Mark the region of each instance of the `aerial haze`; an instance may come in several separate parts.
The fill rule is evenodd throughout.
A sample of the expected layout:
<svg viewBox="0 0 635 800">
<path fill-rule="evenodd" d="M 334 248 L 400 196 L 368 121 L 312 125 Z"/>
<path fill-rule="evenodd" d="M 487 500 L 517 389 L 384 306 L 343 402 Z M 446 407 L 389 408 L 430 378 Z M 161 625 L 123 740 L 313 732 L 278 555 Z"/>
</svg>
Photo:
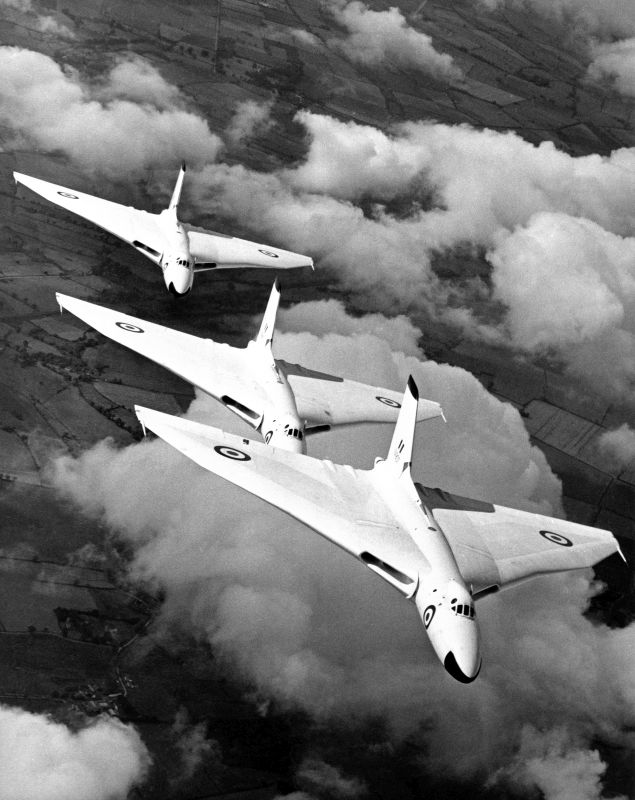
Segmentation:
<svg viewBox="0 0 635 800">
<path fill-rule="evenodd" d="M 0 725 L 5 759 L 0 798 L 189 798 L 225 795 L 300 800 L 329 798 L 504 797 L 588 800 L 634 796 L 635 642 L 632 560 L 635 556 L 635 12 L 622 0 L 471 0 L 412 2 L 217 0 L 213 2 L 0 0 L 0 164 L 3 225 L 0 234 L 0 573 Z M 198 275 L 191 296 L 178 303 L 165 293 L 159 270 L 128 246 L 12 182 L 13 170 L 153 212 L 167 207 L 181 161 L 188 166 L 179 214 L 188 223 L 309 254 L 317 268 L 284 272 L 274 352 L 287 361 L 401 391 L 412 374 L 422 396 L 442 403 L 447 419 L 418 424 L 412 474 L 425 485 L 613 530 L 630 564 L 613 557 L 592 570 L 541 578 L 478 602 L 485 664 L 475 684 L 459 686 L 439 666 L 413 608 L 353 560 L 290 518 L 201 469 L 159 440 L 143 438 L 132 407 L 137 403 L 249 436 L 251 430 L 213 400 L 56 308 L 56 291 L 239 347 L 256 334 L 276 272 L 237 269 Z M 312 437 L 310 454 L 368 469 L 389 448 L 392 426 L 373 423 Z"/>
</svg>

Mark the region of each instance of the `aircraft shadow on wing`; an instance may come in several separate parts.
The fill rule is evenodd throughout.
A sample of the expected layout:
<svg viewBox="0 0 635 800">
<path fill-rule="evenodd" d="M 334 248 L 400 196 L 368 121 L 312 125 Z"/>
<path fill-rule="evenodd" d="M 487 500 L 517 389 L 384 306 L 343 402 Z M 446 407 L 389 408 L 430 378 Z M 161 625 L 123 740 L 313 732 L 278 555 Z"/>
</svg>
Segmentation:
<svg viewBox="0 0 635 800">
<path fill-rule="evenodd" d="M 226 433 L 222 430 L 138 406 L 134 408 L 145 432 L 148 428 L 197 464 L 279 508 L 348 552 L 414 603 L 433 648 L 449 674 L 462 683 L 471 683 L 481 669 L 481 644 L 475 602 L 486 594 L 510 587 L 538 575 L 588 567 L 620 550 L 610 531 L 462 497 L 414 482 L 410 472 L 419 393 L 410 377 L 386 459 L 377 459 L 372 470 L 363 470 L 276 448 Z"/>
<path fill-rule="evenodd" d="M 273 352 L 275 322 L 281 290 L 275 281 L 258 334 L 245 348 L 238 348 L 181 332 L 58 293 L 56 297 L 61 308 L 66 309 L 107 337 L 158 363 L 217 400 L 259 432 L 267 444 L 287 450 L 306 453 L 306 438 L 335 426 L 372 422 L 395 422 L 401 405 L 401 393 L 316 371 L 275 358 Z M 422 399 L 417 404 L 417 421 L 443 416 L 439 403 Z"/>
<path fill-rule="evenodd" d="M 88 220 L 131 245 L 162 269 L 164 282 L 169 291 L 176 296 L 185 296 L 191 291 L 195 273 L 209 270 L 239 268 L 265 268 L 286 269 L 308 266 L 313 267 L 312 259 L 304 255 L 195 227 L 178 220 L 178 209 L 186 168 L 182 165 L 168 208 L 157 214 L 147 212 L 90 195 L 16 172 L 12 173 L 15 180 L 53 203 Z"/>
</svg>

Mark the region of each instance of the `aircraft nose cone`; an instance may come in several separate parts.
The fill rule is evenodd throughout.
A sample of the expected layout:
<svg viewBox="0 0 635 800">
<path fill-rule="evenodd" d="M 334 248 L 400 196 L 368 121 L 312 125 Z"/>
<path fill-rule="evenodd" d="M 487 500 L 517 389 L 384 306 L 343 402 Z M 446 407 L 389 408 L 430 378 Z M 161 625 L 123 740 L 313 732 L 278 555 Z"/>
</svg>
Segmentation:
<svg viewBox="0 0 635 800">
<path fill-rule="evenodd" d="M 480 672 L 481 662 L 480 656 L 476 654 L 472 657 L 462 657 L 460 664 L 454 654 L 451 650 L 446 656 L 444 662 L 444 667 L 450 675 L 458 681 L 466 684 L 474 681 Z"/>
<path fill-rule="evenodd" d="M 177 296 L 183 296 L 187 294 L 191 287 L 191 277 L 188 270 L 180 268 L 177 272 L 177 270 L 172 271 L 169 276 L 169 290 Z"/>
</svg>

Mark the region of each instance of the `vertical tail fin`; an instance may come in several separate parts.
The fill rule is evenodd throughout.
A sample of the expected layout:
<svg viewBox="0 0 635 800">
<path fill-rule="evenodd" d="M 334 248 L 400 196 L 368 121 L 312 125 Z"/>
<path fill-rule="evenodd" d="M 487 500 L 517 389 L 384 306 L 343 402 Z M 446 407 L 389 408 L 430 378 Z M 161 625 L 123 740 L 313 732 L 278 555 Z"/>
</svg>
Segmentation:
<svg viewBox="0 0 635 800">
<path fill-rule="evenodd" d="M 178 209 L 186 168 L 185 162 L 181 167 L 169 205 L 168 209 Z"/>
<path fill-rule="evenodd" d="M 273 340 L 275 328 L 275 322 L 280 299 L 280 291 L 278 278 L 274 282 L 267 306 L 261 324 L 260 329 L 255 341 L 262 346 L 271 346 Z"/>
<path fill-rule="evenodd" d="M 419 396 L 418 389 L 411 375 L 405 390 L 401 407 L 386 460 L 386 467 L 397 477 L 410 469 Z"/>
</svg>

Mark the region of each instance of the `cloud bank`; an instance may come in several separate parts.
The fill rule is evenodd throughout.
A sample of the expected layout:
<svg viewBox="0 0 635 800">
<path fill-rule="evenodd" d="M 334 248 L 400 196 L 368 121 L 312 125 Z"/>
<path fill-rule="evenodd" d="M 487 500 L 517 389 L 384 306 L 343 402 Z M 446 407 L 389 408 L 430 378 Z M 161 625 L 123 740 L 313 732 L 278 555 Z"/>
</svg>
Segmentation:
<svg viewBox="0 0 635 800">
<path fill-rule="evenodd" d="M 222 144 L 203 118 L 186 108 L 185 98 L 163 79 L 155 68 L 137 56 L 119 61 L 98 84 L 90 84 L 73 68 L 59 64 L 47 55 L 16 47 L 0 46 L 0 68 L 3 78 L 0 88 L 0 122 L 13 133 L 12 147 L 35 147 L 48 152 L 62 151 L 81 169 L 114 178 L 137 175 L 147 168 L 179 164 L 183 160 L 199 166 L 215 159 Z"/>
<path fill-rule="evenodd" d="M 329 43 L 345 53 L 351 60 L 369 66 L 384 66 L 392 64 L 402 68 L 418 70 L 447 81 L 457 80 L 463 75 L 449 54 L 440 53 L 435 49 L 430 36 L 411 27 L 398 7 L 392 7 L 384 11 L 375 11 L 359 0 L 329 0 L 329 8 L 337 23 L 347 30 L 348 36 L 343 40 L 331 38 Z"/>
<path fill-rule="evenodd" d="M 321 269 L 328 269 L 360 308 L 416 317 L 419 313 L 455 327 L 469 338 L 509 346 L 531 356 L 548 355 L 607 396 L 627 398 L 631 395 L 635 365 L 635 320 L 629 263 L 635 248 L 635 150 L 621 149 L 608 156 L 572 157 L 546 142 L 536 147 L 515 134 L 425 122 L 404 123 L 386 131 L 305 111 L 295 115 L 308 134 L 308 153 L 298 166 L 265 174 L 222 164 L 208 166 L 191 184 L 195 203 L 250 220 L 254 228 L 296 250 L 312 253 Z M 471 273 L 448 280 L 440 278 L 433 266 L 458 253 L 488 260 L 490 272 L 481 261 L 480 278 Z"/>
<path fill-rule="evenodd" d="M 604 432 L 598 437 L 597 446 L 600 452 L 614 468 L 621 469 L 627 468 L 635 459 L 635 430 L 625 423 L 618 428 Z"/>
<path fill-rule="evenodd" d="M 0 797 L 7 800 L 124 800 L 132 788 L 142 782 L 150 765 L 150 756 L 135 729 L 110 717 L 100 717 L 76 732 L 40 714 L 34 714 L 18 708 L 0 706 L 0 760 L 3 766 L 0 772 Z"/>
<path fill-rule="evenodd" d="M 270 116 L 274 101 L 262 102 L 257 102 L 253 100 L 247 100 L 237 104 L 234 114 L 227 128 L 225 136 L 230 143 L 238 145 L 256 135 L 261 135 L 265 133 L 273 126 L 274 122 Z"/>
<path fill-rule="evenodd" d="M 592 49 L 593 59 L 588 69 L 588 74 L 591 79 L 598 80 L 606 79 L 623 95 L 631 97 L 635 96 L 635 37 L 619 41 L 596 44 Z"/>
<path fill-rule="evenodd" d="M 276 328 L 282 332 L 312 332 L 311 338 L 313 344 L 320 343 L 330 334 L 336 334 L 335 340 L 346 344 L 348 340 L 341 337 L 368 336 L 369 346 L 377 346 L 380 339 L 394 351 L 414 356 L 421 355 L 419 344 L 422 334 L 407 316 L 401 315 L 389 318 L 380 313 L 367 313 L 358 317 L 353 317 L 348 314 L 342 301 L 331 298 L 327 300 L 310 301 L 297 304 L 288 308 L 280 308 L 276 320 Z M 299 352 L 298 358 L 302 359 L 303 353 Z M 258 316 L 257 325 L 261 321 Z"/>
</svg>

